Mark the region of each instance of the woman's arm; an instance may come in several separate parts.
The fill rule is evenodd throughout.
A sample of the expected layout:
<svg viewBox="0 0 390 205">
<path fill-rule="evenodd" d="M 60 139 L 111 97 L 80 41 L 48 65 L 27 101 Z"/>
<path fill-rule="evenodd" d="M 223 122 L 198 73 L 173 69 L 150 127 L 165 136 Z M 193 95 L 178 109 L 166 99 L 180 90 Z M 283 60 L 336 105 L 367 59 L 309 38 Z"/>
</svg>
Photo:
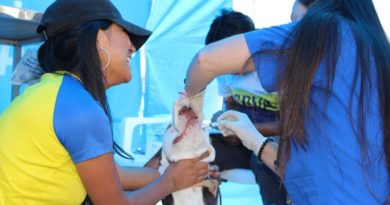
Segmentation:
<svg viewBox="0 0 390 205">
<path fill-rule="evenodd" d="M 76 167 L 82 182 L 87 192 L 93 203 L 97 205 L 102 204 L 116 204 L 120 205 L 124 204 L 128 204 L 119 179 L 113 158 L 112 153 L 107 153 L 83 162 L 76 164 Z"/>
<path fill-rule="evenodd" d="M 229 73 L 242 73 L 252 71 L 255 69 L 251 61 L 247 61 L 250 57 L 250 53 L 243 34 L 239 34 L 208 45 L 200 51 L 197 54 L 192 61 L 187 72 L 185 91 L 191 95 L 194 95 L 198 93 L 203 89 L 217 76 Z"/>
<path fill-rule="evenodd" d="M 167 195 L 177 190 L 190 186 L 203 180 L 208 172 L 208 164 L 199 162 L 199 161 L 207 156 L 206 154 L 194 159 L 182 160 L 169 166 L 166 172 L 144 188 L 138 189 L 137 191 L 129 193 L 128 197 L 126 197 L 121 184 L 113 157 L 112 153 L 107 153 L 83 162 L 76 164 L 79 175 L 88 194 L 95 205 L 104 204 L 104 205 L 109 204 L 121 205 L 127 204 L 138 205 L 153 205 L 163 198 Z M 137 180 L 131 175 L 127 175 L 129 184 L 133 180 Z"/>
<path fill-rule="evenodd" d="M 263 161 L 273 172 L 279 176 L 279 174 L 276 170 L 275 160 L 277 160 L 277 154 L 278 146 L 276 143 L 272 142 L 266 144 L 262 153 L 261 156 L 257 156 L 259 160 Z"/>
<path fill-rule="evenodd" d="M 155 169 L 144 167 L 122 167 L 116 164 L 116 168 L 118 173 L 121 184 L 124 190 L 129 191 L 141 188 L 147 185 L 160 176 L 160 175 L 157 169 Z"/>
</svg>

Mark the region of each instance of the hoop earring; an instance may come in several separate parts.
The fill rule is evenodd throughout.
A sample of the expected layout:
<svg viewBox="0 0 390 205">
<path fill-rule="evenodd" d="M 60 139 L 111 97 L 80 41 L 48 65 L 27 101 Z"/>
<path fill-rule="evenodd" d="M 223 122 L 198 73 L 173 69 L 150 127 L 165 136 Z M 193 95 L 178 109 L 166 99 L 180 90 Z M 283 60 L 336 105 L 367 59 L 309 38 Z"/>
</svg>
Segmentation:
<svg viewBox="0 0 390 205">
<path fill-rule="evenodd" d="M 110 59 L 110 55 L 107 49 L 103 48 L 105 47 L 98 46 L 98 48 L 104 51 L 104 53 L 106 53 L 108 60 L 106 64 L 102 69 L 103 72 L 107 69 L 110 63 L 111 57 Z"/>
</svg>

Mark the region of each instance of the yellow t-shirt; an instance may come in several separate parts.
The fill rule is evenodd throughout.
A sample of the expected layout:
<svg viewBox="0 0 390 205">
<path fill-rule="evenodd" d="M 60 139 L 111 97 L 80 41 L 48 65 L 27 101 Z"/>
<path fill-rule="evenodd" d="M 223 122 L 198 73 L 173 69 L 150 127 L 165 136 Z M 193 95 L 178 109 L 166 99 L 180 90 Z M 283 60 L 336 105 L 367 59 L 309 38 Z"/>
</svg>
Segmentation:
<svg viewBox="0 0 390 205">
<path fill-rule="evenodd" d="M 0 117 L 0 205 L 25 204 L 80 204 L 86 198 L 86 192 L 76 170 L 75 163 L 112 151 L 112 138 L 109 126 L 99 126 L 105 127 L 104 136 L 99 134 L 93 134 L 93 126 L 82 127 L 79 119 L 83 120 L 84 124 L 93 123 L 96 116 L 88 117 L 90 112 L 84 112 L 83 107 L 93 107 L 85 110 L 94 110 L 100 118 L 106 120 L 105 115 L 101 109 L 85 89 L 79 81 L 70 75 L 54 74 L 44 74 L 40 82 L 26 89 L 22 95 L 16 98 Z M 96 137 L 106 139 L 96 147 L 99 151 L 93 150 L 94 143 L 85 143 L 94 140 L 89 140 L 85 130 Z"/>
</svg>

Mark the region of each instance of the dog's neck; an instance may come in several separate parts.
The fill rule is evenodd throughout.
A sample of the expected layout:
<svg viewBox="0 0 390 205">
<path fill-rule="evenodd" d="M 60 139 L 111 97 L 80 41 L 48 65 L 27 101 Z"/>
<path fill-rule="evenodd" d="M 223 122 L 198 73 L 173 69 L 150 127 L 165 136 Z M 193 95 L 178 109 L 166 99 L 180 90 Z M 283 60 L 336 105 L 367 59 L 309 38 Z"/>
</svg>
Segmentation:
<svg viewBox="0 0 390 205">
<path fill-rule="evenodd" d="M 207 130 L 201 128 L 202 118 L 197 117 L 196 113 L 190 112 L 186 113 L 182 113 L 177 117 L 180 121 L 169 127 L 165 132 L 162 150 L 160 172 L 161 173 L 168 167 L 170 163 L 176 162 L 183 159 L 191 159 L 199 156 L 207 151 L 211 154 L 201 161 L 209 162 L 213 161 L 215 156 L 215 151 L 210 144 L 209 136 Z M 172 194 L 174 205 L 205 205 L 202 187 L 200 185 L 177 191 Z"/>
</svg>

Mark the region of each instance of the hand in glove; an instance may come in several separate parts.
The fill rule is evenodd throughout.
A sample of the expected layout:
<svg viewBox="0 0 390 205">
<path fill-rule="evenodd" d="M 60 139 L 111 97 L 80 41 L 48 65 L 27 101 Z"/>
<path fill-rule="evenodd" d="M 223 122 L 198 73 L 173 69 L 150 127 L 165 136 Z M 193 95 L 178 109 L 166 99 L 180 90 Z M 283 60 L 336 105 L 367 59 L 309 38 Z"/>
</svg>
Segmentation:
<svg viewBox="0 0 390 205">
<path fill-rule="evenodd" d="M 199 121 L 203 121 L 203 114 L 202 109 L 203 105 L 204 91 L 201 92 L 193 96 L 191 96 L 184 92 L 180 93 L 174 104 L 173 109 L 173 123 L 175 127 L 175 128 L 179 128 L 179 115 L 184 111 L 191 108 L 198 118 Z"/>
<path fill-rule="evenodd" d="M 242 142 L 244 146 L 252 151 L 257 154 L 262 144 L 266 138 L 260 134 L 246 114 L 240 112 L 229 110 L 224 113 L 218 117 L 217 122 L 218 122 L 218 126 L 223 136 L 227 136 L 235 134 L 239 137 Z"/>
</svg>

